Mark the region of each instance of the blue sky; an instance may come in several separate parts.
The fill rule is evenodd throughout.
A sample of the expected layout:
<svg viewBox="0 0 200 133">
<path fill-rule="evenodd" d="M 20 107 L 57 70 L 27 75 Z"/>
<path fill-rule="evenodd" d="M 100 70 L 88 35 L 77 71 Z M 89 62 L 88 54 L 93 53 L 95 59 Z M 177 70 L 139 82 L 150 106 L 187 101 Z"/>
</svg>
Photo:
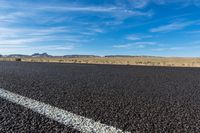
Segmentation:
<svg viewBox="0 0 200 133">
<path fill-rule="evenodd" d="M 39 0 L 0 0 L 0 54 L 30 54 L 38 52 L 46 52 L 53 55 L 82 54 L 109 55 L 144 55 L 167 56 L 200 56 L 200 0 L 47 0 L 43 1 Z"/>
</svg>

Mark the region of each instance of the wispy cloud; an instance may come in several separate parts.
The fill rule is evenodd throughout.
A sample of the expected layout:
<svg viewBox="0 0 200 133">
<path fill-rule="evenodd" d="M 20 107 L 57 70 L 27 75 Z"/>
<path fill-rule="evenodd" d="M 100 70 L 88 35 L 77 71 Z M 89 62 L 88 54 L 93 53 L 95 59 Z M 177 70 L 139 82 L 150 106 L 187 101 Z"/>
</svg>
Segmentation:
<svg viewBox="0 0 200 133">
<path fill-rule="evenodd" d="M 129 1 L 132 5 L 134 8 L 142 8 L 146 7 L 149 3 L 150 0 L 129 0 Z"/>
<path fill-rule="evenodd" d="M 95 16 L 104 21 L 104 25 L 108 24 L 111 25 L 118 25 L 123 24 L 123 21 L 129 18 L 138 17 L 143 17 L 148 18 L 154 15 L 154 12 L 151 10 L 144 11 L 142 10 L 128 8 L 120 6 L 112 5 L 113 6 L 101 5 L 97 6 L 79 5 L 74 5 L 54 6 L 49 5 L 47 6 L 36 7 L 36 10 L 40 10 L 42 12 L 63 13 L 68 13 L 66 14 L 72 13 L 70 14 L 77 13 L 84 15 Z"/>
<path fill-rule="evenodd" d="M 39 42 L 43 40 L 39 38 L 28 38 L 30 39 L 26 38 L 22 38 L 24 39 L 11 39 L 13 40 L 7 39 L 1 39 L 0 44 L 1 45 L 22 45 L 27 44 L 27 45 L 31 43 L 38 42 Z"/>
<path fill-rule="evenodd" d="M 136 42 L 133 44 L 138 45 L 154 45 L 158 43 L 156 42 Z"/>
<path fill-rule="evenodd" d="M 71 12 L 88 13 L 102 13 L 117 14 L 121 14 L 135 16 L 146 16 L 153 15 L 149 12 L 145 12 L 134 9 L 130 9 L 125 7 L 115 5 L 111 6 L 105 5 L 94 6 L 90 6 L 78 4 L 68 4 L 60 5 L 56 4 L 56 3 L 52 5 L 44 3 L 36 4 L 30 3 L 32 4 L 26 3 L 22 3 L 16 4 L 16 3 L 13 5 L 9 3 L 11 2 L 6 3 L 4 0 L 4 3 L 2 7 L 10 9 L 16 9 L 16 5 L 17 7 L 18 5 L 17 9 L 22 10 L 37 11 L 46 12 L 44 11 L 53 12 L 63 12 L 67 13 Z M 139 4 L 138 5 L 139 7 Z"/>
<path fill-rule="evenodd" d="M 200 0 L 143 0 L 143 2 L 145 6 L 149 4 L 149 3 L 153 3 L 159 5 L 173 4 L 176 3 L 180 6 L 185 7 L 192 5 L 196 6 L 200 6 Z M 135 1 L 139 1 L 141 0 L 137 0 Z"/>
<path fill-rule="evenodd" d="M 87 40 L 81 37 L 83 36 L 75 35 L 71 35 L 66 28 L 67 27 L 62 27 L 42 28 L 15 28 L 3 27 L 5 28 L 0 28 L 0 52 L 5 53 L 5 51 L 11 51 L 15 52 L 22 51 L 27 51 L 31 52 L 31 48 L 35 52 L 43 50 L 45 53 L 45 51 L 58 50 L 71 50 L 79 46 L 80 41 L 82 43 Z"/>
<path fill-rule="evenodd" d="M 172 46 L 164 44 L 160 45 L 160 47 L 153 48 L 150 50 L 155 51 L 182 51 L 180 50 L 184 51 L 182 50 L 188 50 L 199 49 L 200 47 L 200 41 L 198 40 L 194 40 L 196 41 L 184 42 L 183 45 L 180 45 L 176 46 L 178 45 Z"/>
<path fill-rule="evenodd" d="M 176 4 L 180 7 L 187 7 L 192 5 L 195 6 L 199 7 L 200 5 L 200 0 L 122 0 L 124 1 L 119 0 L 115 0 L 118 5 L 120 5 L 136 9 L 143 9 L 147 7 L 151 4 L 154 3 L 152 4 L 161 5 L 165 5 Z"/>
<path fill-rule="evenodd" d="M 125 7 L 133 8 L 136 9 L 140 9 L 144 8 L 149 4 L 150 0 L 122 0 L 124 1 L 120 0 L 115 0 L 115 4 Z"/>
<path fill-rule="evenodd" d="M 197 24 L 197 22 L 200 22 L 198 21 L 184 21 L 180 22 L 174 22 L 164 25 L 154 28 L 150 29 L 150 32 L 170 32 L 171 31 L 184 29 L 185 27 Z"/>
<path fill-rule="evenodd" d="M 49 35 L 61 33 L 69 33 L 71 32 L 68 27 L 60 26 L 59 27 L 55 27 L 41 28 L 36 28 L 32 27 L 34 28 L 29 27 L 31 28 L 25 27 L 0 27 L 0 35 L 4 35 L 11 36 L 15 35 L 20 36 L 20 33 L 22 36 L 22 34 L 24 35 L 39 36 Z"/>
<path fill-rule="evenodd" d="M 200 30 L 194 30 L 192 31 L 188 31 L 185 33 L 195 34 L 199 34 L 200 32 Z"/>
<path fill-rule="evenodd" d="M 169 4 L 173 3 L 171 4 L 176 3 L 182 4 L 180 5 L 186 7 L 191 5 L 196 6 L 200 6 L 199 2 L 200 4 L 200 0 L 183 0 L 185 1 L 181 0 L 176 0 L 172 1 L 166 0 L 157 0 L 161 3 L 159 4 Z"/>
<path fill-rule="evenodd" d="M 74 49 L 74 45 L 73 44 L 69 45 L 70 44 L 65 45 L 61 44 L 63 45 L 45 45 L 47 46 L 38 45 L 40 46 L 36 45 L 28 45 L 30 46 L 24 45 L 0 45 L 0 52 L 3 54 L 22 54 L 20 53 L 26 54 L 30 54 L 38 52 L 57 52 L 55 51 L 64 52 L 68 52 Z M 58 52 L 56 55 L 60 55 Z"/>
<path fill-rule="evenodd" d="M 128 40 L 135 41 L 143 39 L 137 35 L 131 34 L 133 35 L 129 35 L 125 38 Z"/>
<path fill-rule="evenodd" d="M 49 11 L 53 12 L 58 11 L 67 12 L 65 11 L 72 12 L 97 12 L 108 13 L 118 10 L 120 10 L 116 7 L 104 7 L 98 6 L 100 7 L 96 6 L 76 6 L 70 5 L 66 5 L 64 6 L 44 6 L 36 8 L 37 9 L 43 10 L 45 11 Z"/>
<path fill-rule="evenodd" d="M 91 16 L 95 16 L 99 18 L 104 20 L 104 23 L 110 22 L 111 20 L 112 24 L 122 24 L 123 21 L 128 18 L 139 17 L 144 17 L 148 18 L 154 15 L 154 14 L 153 10 L 142 10 L 133 8 L 129 8 L 119 5 L 92 5 L 94 6 L 88 5 L 84 5 L 77 2 L 76 4 L 65 4 L 61 5 L 55 4 L 51 5 L 49 4 L 45 4 L 35 5 L 37 4 L 31 5 L 26 5 L 22 7 L 21 8 L 25 10 L 31 10 L 29 11 L 34 12 L 36 11 L 42 13 L 48 13 L 50 12 L 54 14 L 59 13 L 63 13 L 68 14 L 68 16 L 72 17 L 72 19 L 77 18 L 72 14 L 79 14 L 79 16 L 84 15 Z M 65 21 L 66 21 L 66 19 L 60 19 L 58 20 Z"/>
<path fill-rule="evenodd" d="M 134 45 L 130 43 L 126 44 L 114 45 L 111 47 L 116 48 L 128 48 Z"/>
<path fill-rule="evenodd" d="M 133 42 L 135 43 L 131 43 L 116 45 L 111 46 L 114 48 L 144 48 L 149 45 L 150 46 L 155 45 L 158 43 L 156 42 Z"/>
<path fill-rule="evenodd" d="M 150 35 L 141 35 L 135 34 L 131 34 L 127 36 L 126 35 L 126 39 L 132 41 L 136 41 L 141 40 L 147 38 L 152 38 L 152 36 Z"/>
<path fill-rule="evenodd" d="M 181 50 L 188 49 L 190 47 L 186 47 L 182 46 L 184 47 L 163 47 L 150 49 L 153 51 L 172 51 Z"/>
<path fill-rule="evenodd" d="M 1 13 L 0 20 L 0 21 L 4 21 L 8 22 L 17 18 L 21 17 L 28 16 L 28 13 L 18 12 L 12 12 L 10 13 Z"/>
</svg>

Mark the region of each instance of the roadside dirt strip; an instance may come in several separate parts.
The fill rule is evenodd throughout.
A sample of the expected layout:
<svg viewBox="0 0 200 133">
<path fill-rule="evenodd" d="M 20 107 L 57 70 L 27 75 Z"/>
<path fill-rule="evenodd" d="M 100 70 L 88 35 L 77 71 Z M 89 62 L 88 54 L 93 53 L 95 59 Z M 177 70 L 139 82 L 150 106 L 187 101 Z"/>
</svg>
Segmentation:
<svg viewBox="0 0 200 133">
<path fill-rule="evenodd" d="M 40 63 L 11 62 L 0 62 L 0 88 L 7 89 L 5 90 L 27 98 L 36 100 L 56 108 L 93 120 L 97 122 L 121 129 L 123 131 L 148 133 L 163 132 L 200 132 L 200 68 L 186 68 L 131 66 L 105 65 L 75 64 Z M 2 124 L 5 118 L 8 120 L 9 116 L 19 119 L 20 111 L 17 110 L 13 115 L 0 106 L 0 110 L 5 112 L 0 114 L 0 127 L 7 127 L 8 125 Z M 41 128 L 35 128 L 34 124 L 26 124 L 30 121 L 35 120 L 35 116 L 34 118 L 28 118 L 27 122 L 21 123 L 21 127 L 28 125 L 32 125 L 35 130 L 39 132 Z M 62 129 L 56 132 L 62 131 L 65 126 L 58 125 L 58 121 L 55 129 Z M 15 104 L 7 107 L 15 110 Z M 37 122 L 43 125 L 44 118 Z M 47 124 L 51 128 L 56 122 L 55 120 L 52 124 Z M 17 126 L 17 122 L 9 125 Z M 5 102 L 4 100 L 3 105 L 11 105 Z M 69 126 L 69 131 L 71 130 L 71 126 Z M 54 120 L 48 119 L 49 122 Z M 44 123 L 44 128 L 47 129 L 46 127 Z"/>
<path fill-rule="evenodd" d="M 44 115 L 49 118 L 67 126 L 70 126 L 77 130 L 82 132 L 85 133 L 123 133 L 123 131 L 107 125 L 96 122 L 92 120 L 69 112 L 52 106 L 35 100 L 25 97 L 19 95 L 11 92 L 4 89 L 0 88 L 0 98 L 2 98 L 18 105 L 20 105 L 27 108 L 32 110 L 33 111 L 42 115 Z"/>
</svg>

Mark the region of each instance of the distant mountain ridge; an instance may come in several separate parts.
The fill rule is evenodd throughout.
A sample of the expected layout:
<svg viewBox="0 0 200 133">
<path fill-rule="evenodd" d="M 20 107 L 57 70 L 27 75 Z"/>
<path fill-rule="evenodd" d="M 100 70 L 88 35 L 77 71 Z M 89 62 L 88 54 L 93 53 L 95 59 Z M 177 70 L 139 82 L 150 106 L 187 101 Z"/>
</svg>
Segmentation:
<svg viewBox="0 0 200 133">
<path fill-rule="evenodd" d="M 46 53 L 40 53 L 42 54 L 38 53 L 35 53 L 31 55 L 16 54 L 4 55 L 0 55 L 0 57 L 5 57 L 16 58 L 31 57 L 55 57 L 70 58 L 83 58 L 86 57 L 84 58 L 88 57 L 86 58 L 93 57 L 99 57 L 101 56 L 91 55 L 77 55 L 79 54 L 74 55 L 70 55 L 56 56 L 50 55 Z"/>
<path fill-rule="evenodd" d="M 9 55 L 2 55 L 2 57 L 6 57 L 15 58 L 27 57 L 31 57 L 28 55 L 16 54 L 11 54 Z"/>
<path fill-rule="evenodd" d="M 144 55 L 139 56 L 125 55 L 107 55 L 103 56 L 91 55 L 77 55 L 79 54 L 70 55 L 56 56 L 50 55 L 47 53 L 40 53 L 42 54 L 38 53 L 33 53 L 35 54 L 29 55 L 18 54 L 2 55 L 0 53 L 0 57 L 5 57 L 16 58 L 35 57 L 47 57 L 52 58 L 50 57 L 54 58 L 52 57 L 68 58 L 87 58 L 102 57 L 110 58 L 117 57 L 159 57 L 157 56 L 142 56 Z"/>
</svg>

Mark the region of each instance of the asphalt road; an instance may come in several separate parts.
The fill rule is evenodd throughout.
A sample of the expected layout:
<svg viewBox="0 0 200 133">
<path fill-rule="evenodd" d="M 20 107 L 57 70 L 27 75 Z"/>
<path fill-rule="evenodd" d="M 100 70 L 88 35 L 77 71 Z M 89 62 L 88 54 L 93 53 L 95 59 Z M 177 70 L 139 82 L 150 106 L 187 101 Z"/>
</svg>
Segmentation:
<svg viewBox="0 0 200 133">
<path fill-rule="evenodd" d="M 200 68 L 179 68 L 157 67 L 126 66 L 108 65 L 95 65 L 73 64 L 38 63 L 10 62 L 0 62 L 0 87 L 21 95 L 61 108 L 74 113 L 124 130 L 133 132 L 137 131 L 140 132 L 200 132 Z M 21 127 L 33 121 L 33 129 L 38 129 L 40 132 L 40 128 L 35 128 L 34 119 L 37 119 L 41 123 L 41 130 L 47 128 L 47 131 L 52 125 L 57 130 L 67 130 L 68 127 L 65 127 L 45 118 L 39 118 L 40 116 L 31 112 L 25 110 L 24 113 L 33 114 L 33 117 L 23 118 L 21 114 L 20 107 L 12 104 L 0 99 L 0 103 L 4 107 L 0 106 L 1 113 L 0 116 L 0 129 L 10 130 L 3 123 L 9 116 L 14 119 L 23 119 L 24 122 L 19 123 Z M 5 111 L 6 106 L 10 110 L 15 110 L 8 113 Z M 10 126 L 15 128 L 16 122 L 11 122 Z M 43 121 L 49 121 L 49 124 L 42 126 Z"/>
<path fill-rule="evenodd" d="M 0 99 L 0 133 L 80 133 L 71 127 L 69 127 L 65 126 L 59 123 L 44 117 L 45 116 L 43 116 L 28 109 L 24 108 L 20 106 L 9 102 L 2 99 Z"/>
</svg>

